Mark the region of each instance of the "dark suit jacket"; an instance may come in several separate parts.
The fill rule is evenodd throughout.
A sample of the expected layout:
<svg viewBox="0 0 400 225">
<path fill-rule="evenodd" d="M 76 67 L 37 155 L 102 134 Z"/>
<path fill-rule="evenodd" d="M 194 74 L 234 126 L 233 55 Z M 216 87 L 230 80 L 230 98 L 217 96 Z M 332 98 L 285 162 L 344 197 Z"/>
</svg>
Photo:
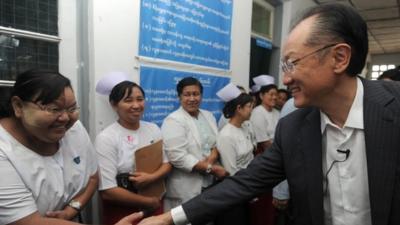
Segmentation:
<svg viewBox="0 0 400 225">
<path fill-rule="evenodd" d="M 273 146 L 260 156 L 255 158 L 248 168 L 239 172 L 234 176 L 228 178 L 213 188 L 183 205 L 184 210 L 189 220 L 194 224 L 210 220 L 217 214 L 227 208 L 239 202 L 246 201 L 273 187 L 287 177 L 293 205 L 293 213 L 294 224 L 301 225 L 324 225 L 323 198 L 322 147 L 321 141 L 320 116 L 319 108 L 304 108 L 296 111 L 282 119 L 278 124 Z M 400 83 L 362 80 L 364 87 L 364 126 L 372 223 L 374 225 L 400 225 L 400 219 L 400 87 Z"/>
</svg>

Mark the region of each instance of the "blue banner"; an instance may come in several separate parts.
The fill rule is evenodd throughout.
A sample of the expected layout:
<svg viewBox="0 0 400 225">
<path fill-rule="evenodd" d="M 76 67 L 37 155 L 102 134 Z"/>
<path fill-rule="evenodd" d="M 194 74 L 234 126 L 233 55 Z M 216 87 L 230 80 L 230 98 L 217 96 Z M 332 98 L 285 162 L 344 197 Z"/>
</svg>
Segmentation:
<svg viewBox="0 0 400 225">
<path fill-rule="evenodd" d="M 232 0 L 141 0 L 140 25 L 139 55 L 149 57 L 205 66 L 223 69 L 230 69 L 230 63 L 231 30 L 232 12 Z"/>
<path fill-rule="evenodd" d="M 153 122 L 160 126 L 162 123 L 165 117 L 180 106 L 176 90 L 176 85 L 182 78 L 190 76 L 197 78 L 203 84 L 203 92 L 201 108 L 211 111 L 214 114 L 215 118 L 220 118 L 223 102 L 216 96 L 216 92 L 229 83 L 230 79 L 225 77 L 220 77 L 204 74 L 186 72 L 147 67 L 142 66 L 140 70 L 140 86 L 144 89 L 146 98 L 145 111 L 143 120 Z"/>
</svg>

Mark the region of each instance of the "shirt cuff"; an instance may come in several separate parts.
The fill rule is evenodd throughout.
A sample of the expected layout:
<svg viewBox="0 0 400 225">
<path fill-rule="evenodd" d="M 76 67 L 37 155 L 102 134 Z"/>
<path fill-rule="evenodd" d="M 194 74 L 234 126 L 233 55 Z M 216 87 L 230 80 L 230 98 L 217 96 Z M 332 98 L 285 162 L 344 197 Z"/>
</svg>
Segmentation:
<svg viewBox="0 0 400 225">
<path fill-rule="evenodd" d="M 186 225 L 188 222 L 187 216 L 186 215 L 182 207 L 183 206 L 178 206 L 172 209 L 171 208 L 171 213 L 172 219 L 175 225 Z"/>
</svg>

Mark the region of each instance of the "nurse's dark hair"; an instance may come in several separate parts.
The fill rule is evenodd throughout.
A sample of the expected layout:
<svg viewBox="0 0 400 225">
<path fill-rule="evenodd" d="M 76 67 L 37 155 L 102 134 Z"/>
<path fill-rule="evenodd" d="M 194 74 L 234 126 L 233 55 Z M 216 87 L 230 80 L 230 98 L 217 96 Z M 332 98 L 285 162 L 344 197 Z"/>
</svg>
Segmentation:
<svg viewBox="0 0 400 225">
<path fill-rule="evenodd" d="M 225 118 L 232 118 L 235 114 L 237 106 L 239 106 L 243 107 L 248 103 L 253 102 L 253 99 L 251 95 L 245 93 L 241 93 L 239 96 L 234 99 L 230 101 L 225 104 L 223 110 L 223 114 Z"/>
<path fill-rule="evenodd" d="M 181 95 L 184 88 L 184 87 L 194 85 L 198 86 L 200 90 L 200 93 L 203 94 L 203 87 L 200 81 L 197 79 L 193 77 L 186 77 L 182 79 L 178 82 L 176 89 L 179 97 Z"/>
<path fill-rule="evenodd" d="M 34 69 L 18 74 L 10 95 L 5 99 L 7 100 L 1 102 L 0 113 L 0 117 L 9 117 L 14 115 L 13 109 L 11 105 L 11 99 L 14 95 L 18 97 L 23 101 L 39 102 L 42 104 L 48 104 L 56 100 L 63 93 L 65 88 L 68 87 L 72 89 L 71 85 L 70 80 L 58 72 L 48 70 Z"/>
<path fill-rule="evenodd" d="M 120 102 L 124 97 L 126 92 L 127 92 L 127 95 L 125 96 L 130 96 L 132 92 L 132 89 L 136 87 L 137 88 L 140 90 L 143 96 L 144 97 L 145 97 L 145 93 L 143 89 L 137 83 L 130 81 L 123 81 L 114 86 L 110 94 L 109 95 L 109 102 L 112 104 L 116 104 Z"/>
<path fill-rule="evenodd" d="M 268 92 L 272 89 L 274 89 L 278 90 L 277 86 L 274 84 L 271 84 L 262 86 L 261 87 L 259 91 L 255 93 L 256 100 L 256 104 L 257 106 L 261 104 L 262 102 L 261 97 L 260 99 L 260 94 L 264 95 L 264 94 Z"/>
<path fill-rule="evenodd" d="M 270 84 L 268 85 L 262 86 L 259 91 L 259 93 L 264 94 L 268 92 L 272 89 L 274 89 L 278 90 L 277 86 L 274 84 Z"/>
<path fill-rule="evenodd" d="M 302 21 L 310 17 L 315 16 L 315 22 L 313 23 L 311 31 L 306 41 L 305 45 L 312 46 L 320 46 L 337 43 L 347 43 L 351 48 L 351 56 L 349 64 L 346 70 L 347 74 L 351 76 L 355 76 L 360 73 L 364 67 L 368 50 L 368 40 L 367 27 L 366 23 L 358 13 L 351 7 L 340 4 L 330 3 L 328 4 L 322 4 L 308 9 L 293 23 L 292 28 L 293 29 Z"/>
</svg>

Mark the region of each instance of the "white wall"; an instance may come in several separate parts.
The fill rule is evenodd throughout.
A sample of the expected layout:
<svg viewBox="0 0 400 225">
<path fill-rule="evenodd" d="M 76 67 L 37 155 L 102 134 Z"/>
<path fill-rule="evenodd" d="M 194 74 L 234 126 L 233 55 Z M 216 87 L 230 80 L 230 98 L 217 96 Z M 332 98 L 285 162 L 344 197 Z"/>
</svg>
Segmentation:
<svg viewBox="0 0 400 225">
<path fill-rule="evenodd" d="M 90 77 L 90 103 L 90 133 L 92 137 L 108 125 L 117 119 L 109 106 L 107 97 L 96 94 L 94 90 L 96 82 L 103 76 L 109 72 L 114 71 L 122 71 L 133 75 L 135 81 L 139 82 L 139 76 L 137 68 L 138 62 L 136 58 L 138 50 L 139 34 L 140 1 L 124 0 L 120 0 L 112 2 L 105 0 L 89 0 L 89 17 L 90 21 L 89 28 L 89 48 L 90 61 L 89 65 Z M 252 2 L 250 1 L 234 0 L 233 10 L 232 29 L 231 66 L 232 81 L 237 84 L 247 87 L 249 70 L 251 18 Z"/>
<path fill-rule="evenodd" d="M 232 35 L 231 58 L 232 82 L 236 84 L 240 85 L 248 89 L 249 80 L 250 60 L 250 51 L 251 29 L 252 3 L 252 1 L 246 0 L 234 0 L 233 14 L 232 27 Z"/>
<path fill-rule="evenodd" d="M 59 46 L 59 69 L 61 73 L 70 79 L 75 92 L 78 92 L 78 84 L 77 69 L 78 65 L 77 52 L 77 38 L 76 34 L 77 30 L 76 23 L 76 0 L 59 0 L 59 19 L 58 23 L 59 31 L 59 36 L 61 39 Z M 81 93 L 75 93 L 78 95 Z"/>
<path fill-rule="evenodd" d="M 99 95 L 95 92 L 95 85 L 100 78 L 111 71 L 121 71 L 132 75 L 135 81 L 139 82 L 138 71 L 134 69 L 135 63 L 135 56 L 138 51 L 139 25 L 138 19 L 140 14 L 139 10 L 140 6 L 140 1 L 122 0 L 112 2 L 105 0 L 89 0 L 89 53 L 90 59 L 89 63 L 90 85 L 89 95 L 90 115 L 90 133 L 93 138 L 101 130 L 115 120 L 115 116 L 109 105 L 107 97 Z"/>
</svg>

